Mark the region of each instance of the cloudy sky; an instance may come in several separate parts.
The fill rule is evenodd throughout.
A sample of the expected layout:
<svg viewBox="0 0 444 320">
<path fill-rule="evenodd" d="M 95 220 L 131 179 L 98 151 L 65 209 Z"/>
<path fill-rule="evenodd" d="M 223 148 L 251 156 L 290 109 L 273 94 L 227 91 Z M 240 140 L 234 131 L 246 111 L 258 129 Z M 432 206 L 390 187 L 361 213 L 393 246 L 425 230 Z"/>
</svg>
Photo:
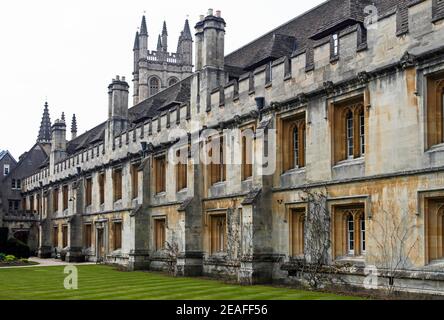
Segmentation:
<svg viewBox="0 0 444 320">
<path fill-rule="evenodd" d="M 132 49 L 135 33 L 140 25 L 141 17 L 146 11 L 148 25 L 150 50 L 155 49 L 163 20 L 167 21 L 169 36 L 169 48 L 176 48 L 178 36 L 188 15 L 192 29 L 201 14 L 205 14 L 208 8 L 220 10 L 227 23 L 226 34 L 226 53 L 231 52 L 318 4 L 324 0 L 301 1 L 277 0 L 241 1 L 237 0 L 183 1 L 176 0 L 162 1 L 135 0 L 125 1 L 109 0 L 105 1 L 91 0 L 62 1 L 58 0 L 23 0 L 19 1 L 0 1 L 0 107 L 2 111 L 0 129 L 0 150 L 9 149 L 16 158 L 34 144 L 38 133 L 44 102 L 48 100 L 52 122 L 59 117 L 64 110 L 69 123 L 74 112 L 78 118 L 79 134 L 106 120 L 107 111 L 107 86 L 115 75 L 122 75 L 131 80 L 132 66 Z"/>
</svg>

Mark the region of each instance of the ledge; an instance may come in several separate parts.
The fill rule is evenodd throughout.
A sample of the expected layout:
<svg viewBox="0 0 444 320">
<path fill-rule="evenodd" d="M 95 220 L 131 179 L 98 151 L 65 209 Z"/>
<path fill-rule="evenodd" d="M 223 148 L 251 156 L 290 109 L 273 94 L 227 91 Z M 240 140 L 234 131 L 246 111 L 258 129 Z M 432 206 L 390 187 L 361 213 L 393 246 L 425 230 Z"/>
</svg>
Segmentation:
<svg viewBox="0 0 444 320">
<path fill-rule="evenodd" d="M 444 143 L 440 143 L 442 144 L 438 144 L 431 147 L 427 150 L 425 151 L 426 155 L 428 152 L 429 154 L 431 153 L 440 152 L 444 152 Z"/>
<path fill-rule="evenodd" d="M 360 158 L 351 159 L 340 161 L 335 165 L 332 167 L 333 169 L 338 168 L 349 166 L 356 165 L 364 164 L 365 163 L 365 159 L 364 157 L 360 157 Z"/>
</svg>

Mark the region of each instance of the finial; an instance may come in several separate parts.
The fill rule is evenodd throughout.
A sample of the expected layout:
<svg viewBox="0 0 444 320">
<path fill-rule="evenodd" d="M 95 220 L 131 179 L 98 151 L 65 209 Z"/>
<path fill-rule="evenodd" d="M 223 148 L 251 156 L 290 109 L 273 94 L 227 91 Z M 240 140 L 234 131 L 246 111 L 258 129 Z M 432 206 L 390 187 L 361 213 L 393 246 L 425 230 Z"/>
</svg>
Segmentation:
<svg viewBox="0 0 444 320">
<path fill-rule="evenodd" d="M 61 119 L 64 123 L 65 121 L 65 116 L 64 112 L 62 112 Z"/>
</svg>

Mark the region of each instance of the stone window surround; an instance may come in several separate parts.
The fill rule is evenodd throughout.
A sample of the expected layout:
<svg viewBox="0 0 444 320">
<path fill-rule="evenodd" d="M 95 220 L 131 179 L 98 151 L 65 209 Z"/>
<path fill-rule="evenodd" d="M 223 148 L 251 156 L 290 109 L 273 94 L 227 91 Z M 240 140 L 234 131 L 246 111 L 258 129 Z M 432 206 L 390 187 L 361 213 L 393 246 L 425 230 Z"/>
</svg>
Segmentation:
<svg viewBox="0 0 444 320">
<path fill-rule="evenodd" d="M 294 119 L 301 117 L 305 117 L 305 131 L 309 123 L 307 117 L 308 115 L 307 110 L 307 106 L 303 106 L 294 110 L 288 111 L 283 112 L 276 115 L 281 131 L 283 130 L 284 122 L 291 121 Z M 296 168 L 290 168 L 287 170 L 285 170 L 284 161 L 283 156 L 284 158 L 284 150 L 279 151 L 279 155 L 282 161 L 277 162 L 281 163 L 281 167 L 279 171 L 283 175 L 294 172 L 304 171 L 306 166 L 306 149 L 305 147 L 304 162 L 304 166 Z M 283 135 L 279 133 L 279 139 L 283 140 Z M 281 148 L 284 144 L 282 141 Z"/>
<path fill-rule="evenodd" d="M 371 107 L 370 100 L 370 94 L 367 87 L 361 87 L 333 97 L 329 97 L 326 102 L 326 119 L 332 123 L 330 132 L 331 138 L 331 145 L 332 167 L 337 165 L 344 164 L 349 161 L 355 161 L 362 158 L 365 162 L 365 154 L 360 154 L 358 158 L 358 148 L 360 151 L 360 134 L 354 137 L 355 142 L 359 142 L 357 147 L 355 148 L 356 152 L 354 159 L 347 159 L 346 154 L 342 154 L 344 150 L 337 151 L 338 146 L 335 138 L 338 133 L 335 124 L 338 120 L 337 108 L 339 107 L 343 108 L 349 104 L 357 104 L 358 102 L 362 105 L 362 109 L 364 113 L 364 122 L 365 128 L 364 141 L 368 141 L 368 125 L 365 124 L 368 120 L 368 112 Z M 341 143 L 345 143 L 344 139 Z M 359 130 L 353 130 L 356 132 Z"/>
<path fill-rule="evenodd" d="M 444 265 L 444 259 L 434 260 L 429 260 L 428 227 L 428 213 L 427 215 L 428 207 L 428 201 L 436 201 L 444 203 L 444 188 L 440 188 L 438 189 L 419 190 L 417 193 L 418 197 L 418 204 L 417 211 L 416 215 L 423 218 L 424 222 L 423 234 L 424 236 L 424 260 L 423 262 L 425 266 L 436 263 L 440 263 Z M 439 210 L 443 210 L 442 208 Z"/>
<path fill-rule="evenodd" d="M 154 252 L 160 252 L 164 250 L 165 248 L 165 243 L 167 240 L 166 230 L 168 229 L 168 216 L 166 215 L 155 215 L 157 216 L 152 216 L 152 240 L 153 245 L 152 247 Z M 158 229 L 159 225 L 158 224 L 163 221 L 164 225 L 164 235 L 163 233 L 164 242 L 162 246 L 159 245 L 158 234 Z"/>
<path fill-rule="evenodd" d="M 208 245 L 207 249 L 207 253 L 209 257 L 221 257 L 227 255 L 227 237 L 228 233 L 227 231 L 229 227 L 227 223 L 228 219 L 227 220 L 228 209 L 219 208 L 217 209 L 209 209 L 205 211 L 204 218 L 204 227 L 206 230 L 206 236 L 208 240 L 207 245 Z M 212 237 L 213 233 L 212 226 L 212 218 L 219 216 L 225 216 L 225 224 L 226 228 L 225 233 L 225 246 L 224 251 L 217 252 L 213 252 Z"/>
<path fill-rule="evenodd" d="M 286 205 L 286 218 L 284 222 L 288 223 L 289 237 L 289 242 L 288 253 L 291 258 L 300 257 L 304 255 L 305 241 L 305 222 L 307 215 L 307 202 L 302 202 Z M 304 212 L 300 218 L 304 219 L 303 232 L 303 239 L 299 239 L 299 241 L 302 241 L 302 250 L 297 250 L 299 251 L 295 256 L 295 249 L 293 246 L 294 241 L 293 240 L 294 232 L 293 227 L 294 229 L 294 223 L 293 219 L 294 217 L 295 211 L 299 213 Z"/>
<path fill-rule="evenodd" d="M 331 240 L 332 260 L 338 260 L 343 261 L 349 259 L 364 261 L 364 256 L 352 257 L 347 255 L 343 256 L 336 256 L 335 251 L 335 239 L 334 220 L 335 208 L 340 207 L 364 206 L 364 216 L 366 221 L 371 220 L 372 218 L 371 199 L 371 195 L 358 195 L 356 196 L 349 196 L 345 197 L 331 198 L 327 199 L 327 205 L 332 219 L 331 222 Z M 366 225 L 366 231 L 368 231 L 368 227 Z M 365 237 L 368 239 L 368 236 Z"/>
</svg>

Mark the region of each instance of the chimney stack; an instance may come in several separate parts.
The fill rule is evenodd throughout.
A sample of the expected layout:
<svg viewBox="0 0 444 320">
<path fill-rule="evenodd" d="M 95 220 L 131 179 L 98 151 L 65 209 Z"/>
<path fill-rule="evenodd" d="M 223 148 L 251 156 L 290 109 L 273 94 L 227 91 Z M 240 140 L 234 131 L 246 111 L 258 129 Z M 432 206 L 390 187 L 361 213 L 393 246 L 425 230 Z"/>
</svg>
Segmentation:
<svg viewBox="0 0 444 320">
<path fill-rule="evenodd" d="M 109 105 L 108 120 L 107 131 L 108 129 L 107 137 L 109 141 L 124 131 L 128 129 L 128 110 L 129 86 L 124 77 L 120 78 L 118 75 L 112 81 L 108 88 L 108 95 Z"/>
</svg>

